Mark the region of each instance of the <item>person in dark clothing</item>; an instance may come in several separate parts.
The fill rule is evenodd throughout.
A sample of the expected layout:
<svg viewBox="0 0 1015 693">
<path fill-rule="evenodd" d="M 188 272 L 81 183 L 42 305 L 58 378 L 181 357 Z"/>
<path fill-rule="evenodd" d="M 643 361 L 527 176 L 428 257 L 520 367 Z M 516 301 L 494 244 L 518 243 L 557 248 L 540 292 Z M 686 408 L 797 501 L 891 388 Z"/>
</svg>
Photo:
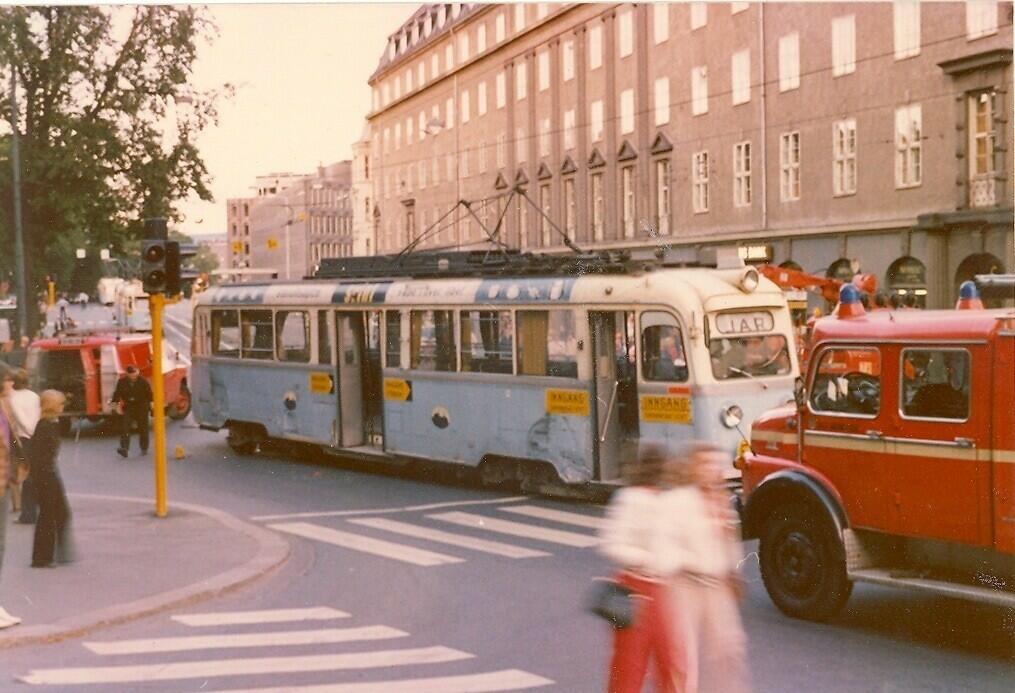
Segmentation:
<svg viewBox="0 0 1015 693">
<path fill-rule="evenodd" d="M 121 418 L 121 430 L 120 445 L 117 451 L 123 458 L 128 456 L 132 426 L 136 424 L 138 429 L 139 443 L 142 455 L 146 454 L 149 446 L 149 412 L 152 400 L 152 393 L 150 385 L 145 379 L 140 377 L 140 372 L 136 366 L 131 365 L 127 367 L 125 376 L 118 381 L 112 399 L 117 405 Z"/>
<path fill-rule="evenodd" d="M 53 567 L 55 558 L 57 563 L 71 563 L 74 559 L 69 533 L 71 515 L 63 483 L 58 470 L 57 463 L 61 438 L 59 416 L 67 399 L 64 394 L 55 390 L 46 390 L 41 395 L 41 419 L 31 440 L 31 471 L 40 511 L 35 530 L 31 567 Z"/>
</svg>

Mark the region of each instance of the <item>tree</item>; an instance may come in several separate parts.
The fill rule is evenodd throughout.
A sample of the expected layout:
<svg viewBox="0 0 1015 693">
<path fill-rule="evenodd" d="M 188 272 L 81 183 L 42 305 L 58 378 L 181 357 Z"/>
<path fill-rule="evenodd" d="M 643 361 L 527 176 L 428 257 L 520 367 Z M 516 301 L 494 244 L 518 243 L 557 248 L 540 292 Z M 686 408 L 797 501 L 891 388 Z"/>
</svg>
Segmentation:
<svg viewBox="0 0 1015 693">
<path fill-rule="evenodd" d="M 33 7 L 0 7 L 0 67 L 6 87 L 12 67 L 17 72 L 22 170 L 22 190 L 28 286 L 38 290 L 41 277 L 49 273 L 68 281 L 75 266 L 76 247 L 110 247 L 116 255 L 143 233 L 142 219 L 156 215 L 178 220 L 177 203 L 192 194 L 211 201 L 207 171 L 194 139 L 207 126 L 217 122 L 216 103 L 233 92 L 229 85 L 201 93 L 188 85 L 200 43 L 214 37 L 215 29 L 199 8 L 181 6 L 107 7 L 87 6 Z M 0 136 L 0 247 L 10 247 L 12 239 L 10 136 Z M 10 253 L 0 254 L 0 273 L 7 274 Z M 4 122 L 10 119 L 9 97 L 0 106 Z"/>
</svg>

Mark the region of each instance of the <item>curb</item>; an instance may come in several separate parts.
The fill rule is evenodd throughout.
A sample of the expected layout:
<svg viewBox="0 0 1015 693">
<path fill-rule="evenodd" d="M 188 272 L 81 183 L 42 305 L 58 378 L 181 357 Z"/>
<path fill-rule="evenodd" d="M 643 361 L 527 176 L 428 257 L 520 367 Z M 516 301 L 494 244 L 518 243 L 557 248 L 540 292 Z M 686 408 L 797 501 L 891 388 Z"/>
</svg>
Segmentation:
<svg viewBox="0 0 1015 693">
<path fill-rule="evenodd" d="M 276 534 L 217 509 L 186 503 L 173 503 L 170 507 L 208 516 L 228 528 L 246 535 L 259 544 L 256 554 L 244 564 L 195 583 L 129 602 L 99 609 L 56 621 L 55 623 L 21 628 L 14 634 L 0 637 L 0 650 L 32 644 L 48 644 L 85 635 L 95 630 L 129 622 L 182 606 L 195 604 L 239 589 L 266 575 L 285 563 L 290 555 L 290 545 Z M 89 499 L 150 505 L 151 499 L 95 494 L 74 493 L 69 496 Z"/>
</svg>

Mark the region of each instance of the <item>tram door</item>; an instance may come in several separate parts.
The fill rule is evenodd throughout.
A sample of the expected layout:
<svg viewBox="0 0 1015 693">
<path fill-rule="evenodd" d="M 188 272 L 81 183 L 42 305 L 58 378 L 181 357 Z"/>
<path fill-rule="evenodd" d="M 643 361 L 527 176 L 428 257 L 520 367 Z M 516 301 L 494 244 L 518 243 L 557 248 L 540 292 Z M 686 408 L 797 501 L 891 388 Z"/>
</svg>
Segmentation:
<svg viewBox="0 0 1015 693">
<path fill-rule="evenodd" d="M 337 312 L 336 317 L 340 419 L 341 423 L 341 447 L 355 447 L 367 444 L 378 444 L 382 443 L 380 353 L 380 311 L 362 311 L 358 312 Z"/>
<path fill-rule="evenodd" d="M 597 458 L 596 477 L 602 481 L 620 478 L 622 461 L 637 453 L 637 396 L 634 379 L 635 367 L 635 347 L 633 313 L 618 311 L 614 312 L 590 312 L 590 333 L 592 345 L 595 390 L 593 398 L 595 403 Z"/>
</svg>

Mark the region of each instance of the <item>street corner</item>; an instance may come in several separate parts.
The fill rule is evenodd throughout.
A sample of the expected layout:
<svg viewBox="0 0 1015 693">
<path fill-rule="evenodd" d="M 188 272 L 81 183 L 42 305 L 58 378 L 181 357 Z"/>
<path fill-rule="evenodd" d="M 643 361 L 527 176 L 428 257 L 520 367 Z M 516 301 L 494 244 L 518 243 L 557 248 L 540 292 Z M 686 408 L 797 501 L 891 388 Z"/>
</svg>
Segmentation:
<svg viewBox="0 0 1015 693">
<path fill-rule="evenodd" d="M 21 625 L 0 632 L 0 648 L 56 642 L 179 607 L 223 595 L 248 584 L 283 565 L 289 557 L 290 545 L 276 534 L 217 509 L 186 503 L 172 503 L 166 517 L 156 517 L 150 499 L 106 495 L 70 494 L 75 562 L 50 568 L 30 568 L 34 527 L 11 522 L 8 528 L 0 604 L 23 620 Z"/>
</svg>

